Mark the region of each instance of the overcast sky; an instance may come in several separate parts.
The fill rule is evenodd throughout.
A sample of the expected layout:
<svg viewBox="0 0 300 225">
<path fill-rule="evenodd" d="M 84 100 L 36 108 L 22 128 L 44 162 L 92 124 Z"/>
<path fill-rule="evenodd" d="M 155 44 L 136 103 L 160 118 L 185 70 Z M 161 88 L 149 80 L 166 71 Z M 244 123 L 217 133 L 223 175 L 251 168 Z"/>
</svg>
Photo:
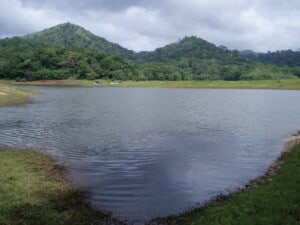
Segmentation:
<svg viewBox="0 0 300 225">
<path fill-rule="evenodd" d="M 262 51 L 284 49 L 291 49 L 295 50 L 300 48 L 300 0 L 177 0 L 49 0 L 0 0 L 0 37 L 6 37 L 23 35 L 34 32 L 65 22 L 71 22 L 82 26 L 99 36 L 128 48 L 136 51 L 145 50 L 151 50 L 177 40 L 186 36 L 195 35 L 217 45 L 224 45 L 231 49 L 251 49 L 257 51 Z"/>
</svg>

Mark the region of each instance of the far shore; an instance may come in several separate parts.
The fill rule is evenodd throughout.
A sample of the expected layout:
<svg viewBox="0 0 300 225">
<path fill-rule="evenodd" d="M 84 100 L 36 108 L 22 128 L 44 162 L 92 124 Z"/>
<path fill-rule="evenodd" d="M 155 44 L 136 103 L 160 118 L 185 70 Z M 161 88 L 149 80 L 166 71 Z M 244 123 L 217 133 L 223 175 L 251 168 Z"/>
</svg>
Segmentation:
<svg viewBox="0 0 300 225">
<path fill-rule="evenodd" d="M 241 81 L 224 81 L 220 80 L 214 81 L 153 81 L 123 81 L 101 80 L 44 80 L 21 82 L 17 82 L 13 80 L 4 80 L 0 81 L 0 82 L 9 84 L 14 85 L 42 85 L 49 86 L 47 85 L 58 86 L 71 86 L 94 87 L 147 87 L 170 88 L 200 88 L 233 89 L 271 89 L 294 90 L 300 90 L 300 79 L 287 79 L 265 80 Z"/>
</svg>

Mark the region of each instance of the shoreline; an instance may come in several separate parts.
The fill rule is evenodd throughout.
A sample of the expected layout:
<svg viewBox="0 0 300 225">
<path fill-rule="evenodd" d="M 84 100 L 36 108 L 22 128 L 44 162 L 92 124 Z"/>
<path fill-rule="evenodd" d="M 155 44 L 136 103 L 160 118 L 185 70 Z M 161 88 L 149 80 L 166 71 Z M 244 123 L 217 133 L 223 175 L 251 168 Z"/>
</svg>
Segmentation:
<svg viewBox="0 0 300 225">
<path fill-rule="evenodd" d="M 7 84 L 14 85 L 21 85 L 52 86 L 63 86 L 86 87 L 125 87 L 132 88 L 130 87 L 151 88 L 178 88 L 201 89 L 260 89 L 283 90 L 300 90 L 300 79 L 298 78 L 296 79 L 265 80 L 239 81 L 177 81 L 123 81 L 101 80 L 98 79 L 94 81 L 95 80 L 43 80 L 22 82 L 18 82 L 11 80 L 2 80 L 2 82 Z"/>
<path fill-rule="evenodd" d="M 229 201 L 238 196 L 244 193 L 246 193 L 267 183 L 273 181 L 273 177 L 279 172 L 282 166 L 286 163 L 286 159 L 287 155 L 294 151 L 300 151 L 300 131 L 290 135 L 284 143 L 278 156 L 275 161 L 268 166 L 264 174 L 251 180 L 242 187 L 237 188 L 232 191 L 228 194 L 221 194 L 204 203 L 202 206 L 197 207 L 197 206 L 180 214 L 171 215 L 166 217 L 159 218 L 155 218 L 146 225 L 174 225 L 189 224 L 193 225 L 198 224 L 200 225 L 208 223 L 199 223 L 194 219 L 201 214 L 209 208 L 213 208 L 219 206 L 226 205 Z"/>
<path fill-rule="evenodd" d="M 0 174 L 1 187 L 0 204 L 0 224 L 13 225 L 65 224 L 84 225 L 98 224 L 109 225 L 113 224 L 118 225 L 124 225 L 124 223 L 112 217 L 110 213 L 93 208 L 88 200 L 89 191 L 82 187 L 74 185 L 67 177 L 66 167 L 58 163 L 56 159 L 45 153 L 30 149 L 23 149 L 0 146 L 0 171 L 7 171 Z"/>
<path fill-rule="evenodd" d="M 23 104 L 29 103 L 33 102 L 29 99 L 31 95 L 39 94 L 37 93 L 39 92 L 26 89 L 24 89 L 10 85 L 4 84 L 0 82 L 0 107 L 4 107 L 5 106 Z"/>
<path fill-rule="evenodd" d="M 97 221 L 102 224 L 126 224 L 126 221 L 118 221 L 103 211 L 93 208 L 87 200 L 88 191 L 77 187 L 67 179 L 65 167 L 58 165 L 56 160 L 52 157 L 44 153 L 38 152 L 33 150 L 19 149 L 0 147 L 0 155 L 5 156 L 0 158 L 2 166 L 8 164 L 5 160 L 9 159 L 17 161 L 18 165 L 13 167 L 22 166 L 30 171 L 46 174 L 42 180 L 38 180 L 38 185 L 42 187 L 48 182 L 52 185 L 46 184 L 47 189 L 42 190 L 44 194 L 48 192 L 47 188 L 50 188 L 51 195 L 58 201 L 57 206 L 54 205 L 54 211 L 58 206 L 58 210 L 63 204 L 66 210 L 70 210 L 72 222 L 76 214 L 80 214 L 80 218 L 84 220 L 86 225 L 92 221 Z M 279 156 L 276 161 L 271 164 L 263 175 L 252 180 L 243 187 L 237 189 L 228 195 L 219 195 L 209 201 L 202 206 L 196 207 L 190 211 L 178 215 L 174 215 L 162 218 L 155 218 L 144 224 L 153 225 L 157 225 L 170 224 L 174 225 L 185 224 L 199 224 L 197 223 L 193 223 L 194 218 L 196 218 L 208 209 L 214 208 L 227 203 L 239 195 L 247 193 L 258 188 L 273 179 L 281 169 L 287 162 L 286 158 L 291 153 L 297 151 L 295 147 L 300 147 L 300 133 L 298 133 L 290 136 L 283 146 Z M 2 178 L 0 172 L 0 180 L 16 180 L 16 182 L 21 182 L 12 176 Z M 59 209 L 54 218 L 60 217 L 60 211 Z M 31 223 L 23 223 L 26 224 L 35 224 L 31 219 Z M 40 193 L 31 193 L 29 196 L 38 194 Z M 30 207 L 28 208 L 35 207 L 36 202 L 33 206 L 27 205 Z M 17 177 L 20 175 L 16 173 L 13 175 Z M 3 222 L 0 214 L 0 223 Z M 52 186 L 56 188 L 59 188 L 54 191 Z M 64 199 L 63 201 L 59 201 L 56 199 Z M 3 210 L 0 203 L 0 211 Z M 66 221 L 70 222 L 69 217 Z M 51 217 L 47 219 L 51 221 Z M 20 198 L 23 198 L 22 193 Z M 26 192 L 25 196 L 29 194 Z M 44 197 L 42 194 L 40 198 Z M 62 197 L 66 195 L 69 197 Z M 30 189 L 36 189 L 34 187 Z"/>
<path fill-rule="evenodd" d="M 66 194 L 67 196 L 63 195 L 64 202 L 58 201 L 56 193 L 49 204 L 54 202 L 58 205 L 53 208 L 57 208 L 59 212 L 55 213 L 55 217 L 61 218 L 66 216 L 60 215 L 62 205 L 73 213 L 78 214 L 87 220 L 80 224 L 92 224 L 89 219 L 96 220 L 102 224 L 126 224 L 126 221 L 119 221 L 100 210 L 97 210 L 91 206 L 87 200 L 88 192 L 77 187 L 68 180 L 66 174 L 64 167 L 57 167 L 57 161 L 50 156 L 40 152 L 30 150 L 6 148 L 0 146 L 0 155 L 12 153 L 11 161 L 17 156 L 17 160 L 9 171 L 15 169 L 15 167 L 27 160 L 28 164 L 23 164 L 23 167 L 38 173 L 38 174 L 43 173 L 48 174 L 43 179 L 35 182 L 41 186 L 47 184 L 46 187 L 52 189 L 52 186 L 49 187 L 49 182 L 57 182 L 53 187 L 65 187 L 65 190 L 57 189 L 56 192 Z M 245 186 L 234 190 L 229 195 L 220 195 L 210 200 L 202 206 L 193 209 L 178 215 L 170 216 L 163 218 L 155 218 L 144 224 L 155 225 L 170 224 L 174 225 L 185 224 L 201 224 L 195 222 L 201 213 L 213 208 L 222 207 L 232 200 L 239 196 L 252 191 L 262 186 L 276 178 L 278 172 L 288 163 L 287 159 L 289 154 L 294 151 L 300 150 L 300 132 L 292 135 L 285 141 L 278 157 L 268 168 L 264 174 L 248 182 Z M 29 96 L 38 93 L 28 90 L 24 90 L 7 85 L 5 88 L 9 87 L 14 91 L 18 92 L 21 90 L 22 94 L 16 95 L 17 99 L 21 99 L 19 103 L 12 102 L 9 104 L 18 104 L 27 103 Z M 11 182 L 22 180 L 16 172 L 11 176 L 3 178 L 0 171 L 0 183 L 4 180 L 9 184 Z M 32 224 L 42 222 L 30 220 L 30 223 L 19 223 L 15 221 L 6 223 L 2 221 L 3 218 L 0 213 L 0 224 Z M 39 211 L 40 203 L 37 210 L 34 199 L 33 207 L 31 203 L 25 202 L 26 207 Z M 35 196 L 37 193 L 29 193 L 18 194 L 20 198 L 28 196 L 32 197 L 31 195 Z M 9 209 L 16 215 L 23 212 L 14 211 L 15 206 L 9 207 Z M 6 164 L 5 161 L 0 164 L 0 170 L 5 171 L 8 169 L 2 168 Z M 46 167 L 40 165 L 41 161 L 46 162 Z M 0 157 L 0 161 L 6 159 L 6 155 Z M 76 201 L 75 210 L 71 205 Z M 51 220 L 48 215 L 41 215 L 41 217 L 45 216 L 49 220 Z M 33 168 L 38 164 L 39 171 Z M 4 105 L 0 103 L 0 107 L 10 105 L 8 104 Z M 6 200 L 8 205 L 11 203 L 10 200 Z M 39 190 L 43 193 L 48 192 L 44 190 Z M 36 157 L 43 160 L 34 160 Z M 8 195 L 15 194 L 10 191 Z M 0 211 L 3 210 L 2 206 L 0 205 Z M 69 223 L 71 218 L 66 218 Z M 29 185 L 26 183 L 20 186 Z M 18 173 L 23 173 L 21 169 Z M 74 216 L 72 213 L 72 223 Z M 49 181 L 52 176 L 54 179 Z M 294 148 L 298 146 L 298 150 Z M 249 193 L 250 197 L 253 194 Z M 44 196 L 39 197 L 44 199 Z M 0 93 L 2 86 L 0 86 Z M 42 224 L 49 224 L 44 222 Z M 50 190 L 52 195 L 52 190 Z M 0 201 L 1 203 L 1 194 Z"/>
</svg>

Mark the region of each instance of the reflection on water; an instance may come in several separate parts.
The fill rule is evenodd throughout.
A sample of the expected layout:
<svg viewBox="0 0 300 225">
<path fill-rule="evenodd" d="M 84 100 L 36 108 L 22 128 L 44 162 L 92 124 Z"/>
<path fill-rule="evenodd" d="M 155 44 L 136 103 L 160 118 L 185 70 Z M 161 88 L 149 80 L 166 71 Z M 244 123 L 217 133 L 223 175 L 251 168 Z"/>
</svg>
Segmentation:
<svg viewBox="0 0 300 225">
<path fill-rule="evenodd" d="M 178 213 L 205 201 L 221 192 L 226 192 L 241 185 L 262 173 L 270 162 L 276 158 L 284 138 L 300 127 L 300 91 L 250 90 L 207 90 L 120 88 L 73 88 L 51 87 L 33 87 L 45 93 L 34 97 L 35 104 L 0 108 L 0 143 L 8 146 L 31 147 L 48 152 L 62 160 L 68 167 L 71 179 L 77 183 L 91 188 L 91 202 L 101 209 L 110 211 L 119 218 L 131 220 L 147 220 L 154 217 Z"/>
</svg>

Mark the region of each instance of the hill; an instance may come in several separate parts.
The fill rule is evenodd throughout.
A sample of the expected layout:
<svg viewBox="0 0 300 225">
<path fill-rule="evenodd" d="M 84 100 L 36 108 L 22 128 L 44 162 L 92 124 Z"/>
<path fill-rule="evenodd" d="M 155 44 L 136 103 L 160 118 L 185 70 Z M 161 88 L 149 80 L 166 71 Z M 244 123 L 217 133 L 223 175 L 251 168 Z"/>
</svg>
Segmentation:
<svg viewBox="0 0 300 225">
<path fill-rule="evenodd" d="M 201 38 L 194 36 L 189 37 L 184 37 L 183 39 L 160 48 L 158 48 L 154 51 L 150 52 L 141 52 L 137 54 L 137 58 L 142 59 L 146 61 L 166 61 L 175 60 L 179 59 L 183 57 L 187 58 L 208 59 L 213 59 L 223 61 L 235 59 L 236 61 L 237 59 L 241 60 L 242 58 L 235 52 L 229 50 L 225 47 L 218 47 L 211 43 Z"/>
<path fill-rule="evenodd" d="M 300 51 L 284 50 L 280 51 L 263 53 L 245 54 L 244 56 L 249 57 L 247 58 L 254 59 L 260 61 L 264 63 L 269 63 L 279 65 L 296 66 L 300 66 Z"/>
<path fill-rule="evenodd" d="M 136 53 L 95 35 L 81 27 L 70 23 L 65 23 L 31 34 L 21 37 L 7 38 L 0 40 L 0 78 L 35 80 L 42 79 L 66 79 L 70 77 L 80 79 L 92 79 L 101 78 L 105 79 L 136 80 L 246 80 L 292 78 L 300 75 L 300 67 L 283 65 L 261 60 L 257 55 L 244 52 L 232 51 L 223 46 L 217 46 L 207 41 L 195 36 L 188 37 L 150 52 L 144 52 Z"/>
<path fill-rule="evenodd" d="M 71 48 L 60 47 L 42 43 L 36 43 L 20 37 L 2 39 L 0 42 L 0 79 L 32 80 L 53 79 L 66 79 L 70 78 L 77 79 L 114 79 L 131 80 L 137 78 L 137 71 L 133 63 L 124 57 L 118 55 L 105 53 L 95 50 L 79 48 Z"/>
<path fill-rule="evenodd" d="M 27 35 L 23 37 L 25 39 L 33 43 L 42 43 L 54 46 L 67 48 L 74 49 L 82 48 L 86 48 L 99 51 L 104 53 L 108 53 L 119 54 L 127 57 L 131 57 L 135 53 L 117 44 L 110 42 L 103 38 L 96 35 L 77 25 L 70 23 L 64 23 L 44 30 L 42 31 Z"/>
<path fill-rule="evenodd" d="M 136 54 L 136 59 L 141 68 L 143 77 L 161 80 L 167 79 L 180 80 L 219 80 L 248 80 L 265 79 L 286 78 L 293 77 L 293 72 L 285 68 L 270 64 L 259 63 L 259 60 L 253 57 L 246 57 L 236 50 L 232 51 L 223 46 L 217 46 L 207 41 L 192 35 L 191 37 L 186 37 L 176 42 L 157 49 L 151 52 L 141 52 Z"/>
</svg>

